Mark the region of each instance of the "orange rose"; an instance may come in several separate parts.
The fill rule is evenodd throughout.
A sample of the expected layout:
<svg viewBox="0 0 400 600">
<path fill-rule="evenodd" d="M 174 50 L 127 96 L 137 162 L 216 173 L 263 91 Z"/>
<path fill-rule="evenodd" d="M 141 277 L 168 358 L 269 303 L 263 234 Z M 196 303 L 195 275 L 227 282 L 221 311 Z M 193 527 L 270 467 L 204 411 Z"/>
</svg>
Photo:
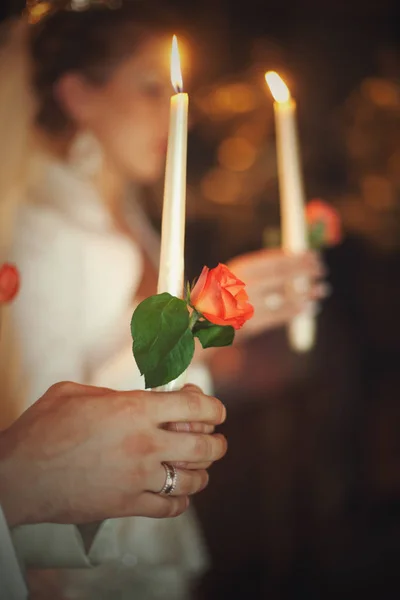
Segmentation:
<svg viewBox="0 0 400 600">
<path fill-rule="evenodd" d="M 20 284 L 20 280 L 18 271 L 15 266 L 7 263 L 4 263 L 0 268 L 0 304 L 11 302 L 15 297 L 19 290 Z"/>
<path fill-rule="evenodd" d="M 329 204 L 319 199 L 314 199 L 307 204 L 306 211 L 306 216 L 309 227 L 311 230 L 315 227 L 321 226 L 323 227 L 321 244 L 329 246 L 333 246 L 340 243 L 342 237 L 341 224 L 340 218 L 336 210 Z"/>
<path fill-rule="evenodd" d="M 254 308 L 249 302 L 244 283 L 235 277 L 225 265 L 220 264 L 215 268 L 211 270 L 205 266 L 191 293 L 190 301 L 192 306 L 206 319 L 214 324 L 224 326 L 231 326 L 238 331 L 254 314 Z"/>
</svg>

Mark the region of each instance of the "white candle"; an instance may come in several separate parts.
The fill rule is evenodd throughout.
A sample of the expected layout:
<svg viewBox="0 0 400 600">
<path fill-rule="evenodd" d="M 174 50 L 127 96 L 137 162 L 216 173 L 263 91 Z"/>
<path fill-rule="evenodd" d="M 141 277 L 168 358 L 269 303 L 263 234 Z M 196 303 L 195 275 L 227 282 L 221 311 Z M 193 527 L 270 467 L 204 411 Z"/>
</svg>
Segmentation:
<svg viewBox="0 0 400 600">
<path fill-rule="evenodd" d="M 308 249 L 308 235 L 305 214 L 305 201 L 298 141 L 296 115 L 296 103 L 291 97 L 288 87 L 276 72 L 268 72 L 265 76 L 268 85 L 275 100 L 274 105 L 280 197 L 282 229 L 282 245 L 285 250 L 292 253 L 302 253 Z M 299 352 L 308 351 L 313 346 L 315 337 L 315 318 L 308 313 L 303 313 L 293 319 L 288 328 L 289 340 L 293 349 Z M 310 284 L 302 279 L 293 282 L 293 285 L 305 288 Z"/>
<path fill-rule="evenodd" d="M 186 200 L 187 143 L 188 127 L 188 95 L 182 92 L 183 86 L 177 39 L 174 35 L 172 44 L 171 65 L 171 80 L 176 92 L 171 98 L 169 131 L 163 207 L 161 247 L 158 286 L 158 293 L 168 292 L 172 295 L 181 297 L 183 292 L 184 274 L 184 252 L 185 230 Z"/>
<path fill-rule="evenodd" d="M 176 93 L 171 99 L 169 132 L 165 180 L 162 221 L 161 248 L 158 283 L 158 293 L 167 292 L 174 296 L 182 297 L 184 282 L 184 253 L 185 231 L 186 201 L 187 144 L 188 128 L 188 94 L 184 93 L 177 38 L 174 35 L 172 44 L 171 63 L 171 80 Z M 162 389 L 166 390 L 177 389 L 182 383 L 183 379 L 182 375 L 176 382 L 172 382 Z"/>
</svg>

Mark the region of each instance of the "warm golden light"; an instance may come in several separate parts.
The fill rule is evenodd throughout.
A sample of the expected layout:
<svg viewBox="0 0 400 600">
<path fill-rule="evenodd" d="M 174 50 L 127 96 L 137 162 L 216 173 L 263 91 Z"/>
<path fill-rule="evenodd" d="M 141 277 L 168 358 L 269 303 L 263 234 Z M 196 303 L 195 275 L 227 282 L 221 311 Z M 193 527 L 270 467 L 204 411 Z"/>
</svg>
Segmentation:
<svg viewBox="0 0 400 600">
<path fill-rule="evenodd" d="M 276 102 L 281 103 L 285 103 L 289 101 L 291 97 L 288 87 L 282 79 L 275 71 L 270 71 L 265 74 L 265 79 Z"/>
<path fill-rule="evenodd" d="M 51 12 L 52 6 L 50 2 L 37 2 L 31 0 L 30 2 L 27 2 L 27 8 L 28 20 L 30 24 L 35 24 L 38 22 L 49 13 Z"/>
<path fill-rule="evenodd" d="M 231 171 L 242 172 L 247 170 L 254 164 L 256 157 L 256 148 L 247 139 L 236 136 L 225 139 L 220 145 L 218 151 L 218 158 L 221 165 L 225 168 Z"/>
<path fill-rule="evenodd" d="M 171 81 L 174 88 L 177 93 L 183 92 L 183 83 L 181 67 L 177 36 L 176 38 L 175 34 L 172 41 L 171 62 Z"/>
</svg>

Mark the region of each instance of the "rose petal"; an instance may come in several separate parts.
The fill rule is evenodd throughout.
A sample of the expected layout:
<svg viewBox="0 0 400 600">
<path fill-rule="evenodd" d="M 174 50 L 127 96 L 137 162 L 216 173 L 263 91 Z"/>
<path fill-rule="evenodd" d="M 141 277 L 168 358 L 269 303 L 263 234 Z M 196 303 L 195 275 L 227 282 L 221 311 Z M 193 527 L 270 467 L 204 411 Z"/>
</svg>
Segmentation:
<svg viewBox="0 0 400 600">
<path fill-rule="evenodd" d="M 239 285 L 245 287 L 245 283 L 239 279 L 231 272 L 227 266 L 221 263 L 218 263 L 220 264 L 216 267 L 216 271 L 218 269 L 217 273 L 220 277 L 224 277 L 224 282 L 228 285 L 233 285 L 231 284 Z"/>
<path fill-rule="evenodd" d="M 202 292 L 194 305 L 197 310 L 202 314 L 208 313 L 223 317 L 224 313 L 224 307 L 221 295 L 221 289 L 219 281 L 212 276 L 212 270 L 211 270 L 208 277 Z"/>
<path fill-rule="evenodd" d="M 239 311 L 237 302 L 230 292 L 225 289 L 221 289 L 221 295 L 224 306 L 224 315 L 227 320 L 236 316 L 237 316 Z"/>
<path fill-rule="evenodd" d="M 232 323 L 228 322 L 224 317 L 219 317 L 211 313 L 202 312 L 203 316 L 209 321 L 214 324 L 224 326 L 230 325 Z"/>
<path fill-rule="evenodd" d="M 204 266 L 199 278 L 196 283 L 191 292 L 190 300 L 194 307 L 200 296 L 203 291 L 207 281 L 207 277 L 209 272 L 209 267 Z"/>
<path fill-rule="evenodd" d="M 243 308 L 248 302 L 249 299 L 248 296 L 247 292 L 243 289 L 241 290 L 240 290 L 236 296 L 236 300 L 239 307 Z"/>
</svg>

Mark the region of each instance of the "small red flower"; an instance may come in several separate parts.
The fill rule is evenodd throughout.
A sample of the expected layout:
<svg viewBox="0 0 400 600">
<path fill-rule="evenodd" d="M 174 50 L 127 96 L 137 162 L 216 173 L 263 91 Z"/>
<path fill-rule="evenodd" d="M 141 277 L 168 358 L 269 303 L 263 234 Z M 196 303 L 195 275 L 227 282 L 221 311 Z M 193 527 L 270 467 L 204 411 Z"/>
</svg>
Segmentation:
<svg viewBox="0 0 400 600">
<path fill-rule="evenodd" d="M 333 246 L 339 244 L 342 238 L 342 230 L 340 217 L 336 210 L 329 204 L 319 199 L 314 199 L 307 204 L 306 209 L 306 217 L 311 236 L 315 232 L 319 242 L 323 246 Z"/>
<path fill-rule="evenodd" d="M 245 290 L 245 284 L 240 280 L 223 264 L 219 264 L 216 268 L 210 270 L 208 267 L 204 267 L 200 276 L 191 293 L 190 301 L 193 307 L 209 321 L 214 324 L 224 326 L 231 326 L 238 331 L 254 314 L 254 308 L 249 302 L 248 296 Z"/>
<path fill-rule="evenodd" d="M 14 265 L 8 263 L 4 263 L 0 268 L 0 304 L 10 303 L 14 299 L 17 294 L 19 290 L 20 284 L 20 280 L 19 273 L 17 269 Z"/>
</svg>

